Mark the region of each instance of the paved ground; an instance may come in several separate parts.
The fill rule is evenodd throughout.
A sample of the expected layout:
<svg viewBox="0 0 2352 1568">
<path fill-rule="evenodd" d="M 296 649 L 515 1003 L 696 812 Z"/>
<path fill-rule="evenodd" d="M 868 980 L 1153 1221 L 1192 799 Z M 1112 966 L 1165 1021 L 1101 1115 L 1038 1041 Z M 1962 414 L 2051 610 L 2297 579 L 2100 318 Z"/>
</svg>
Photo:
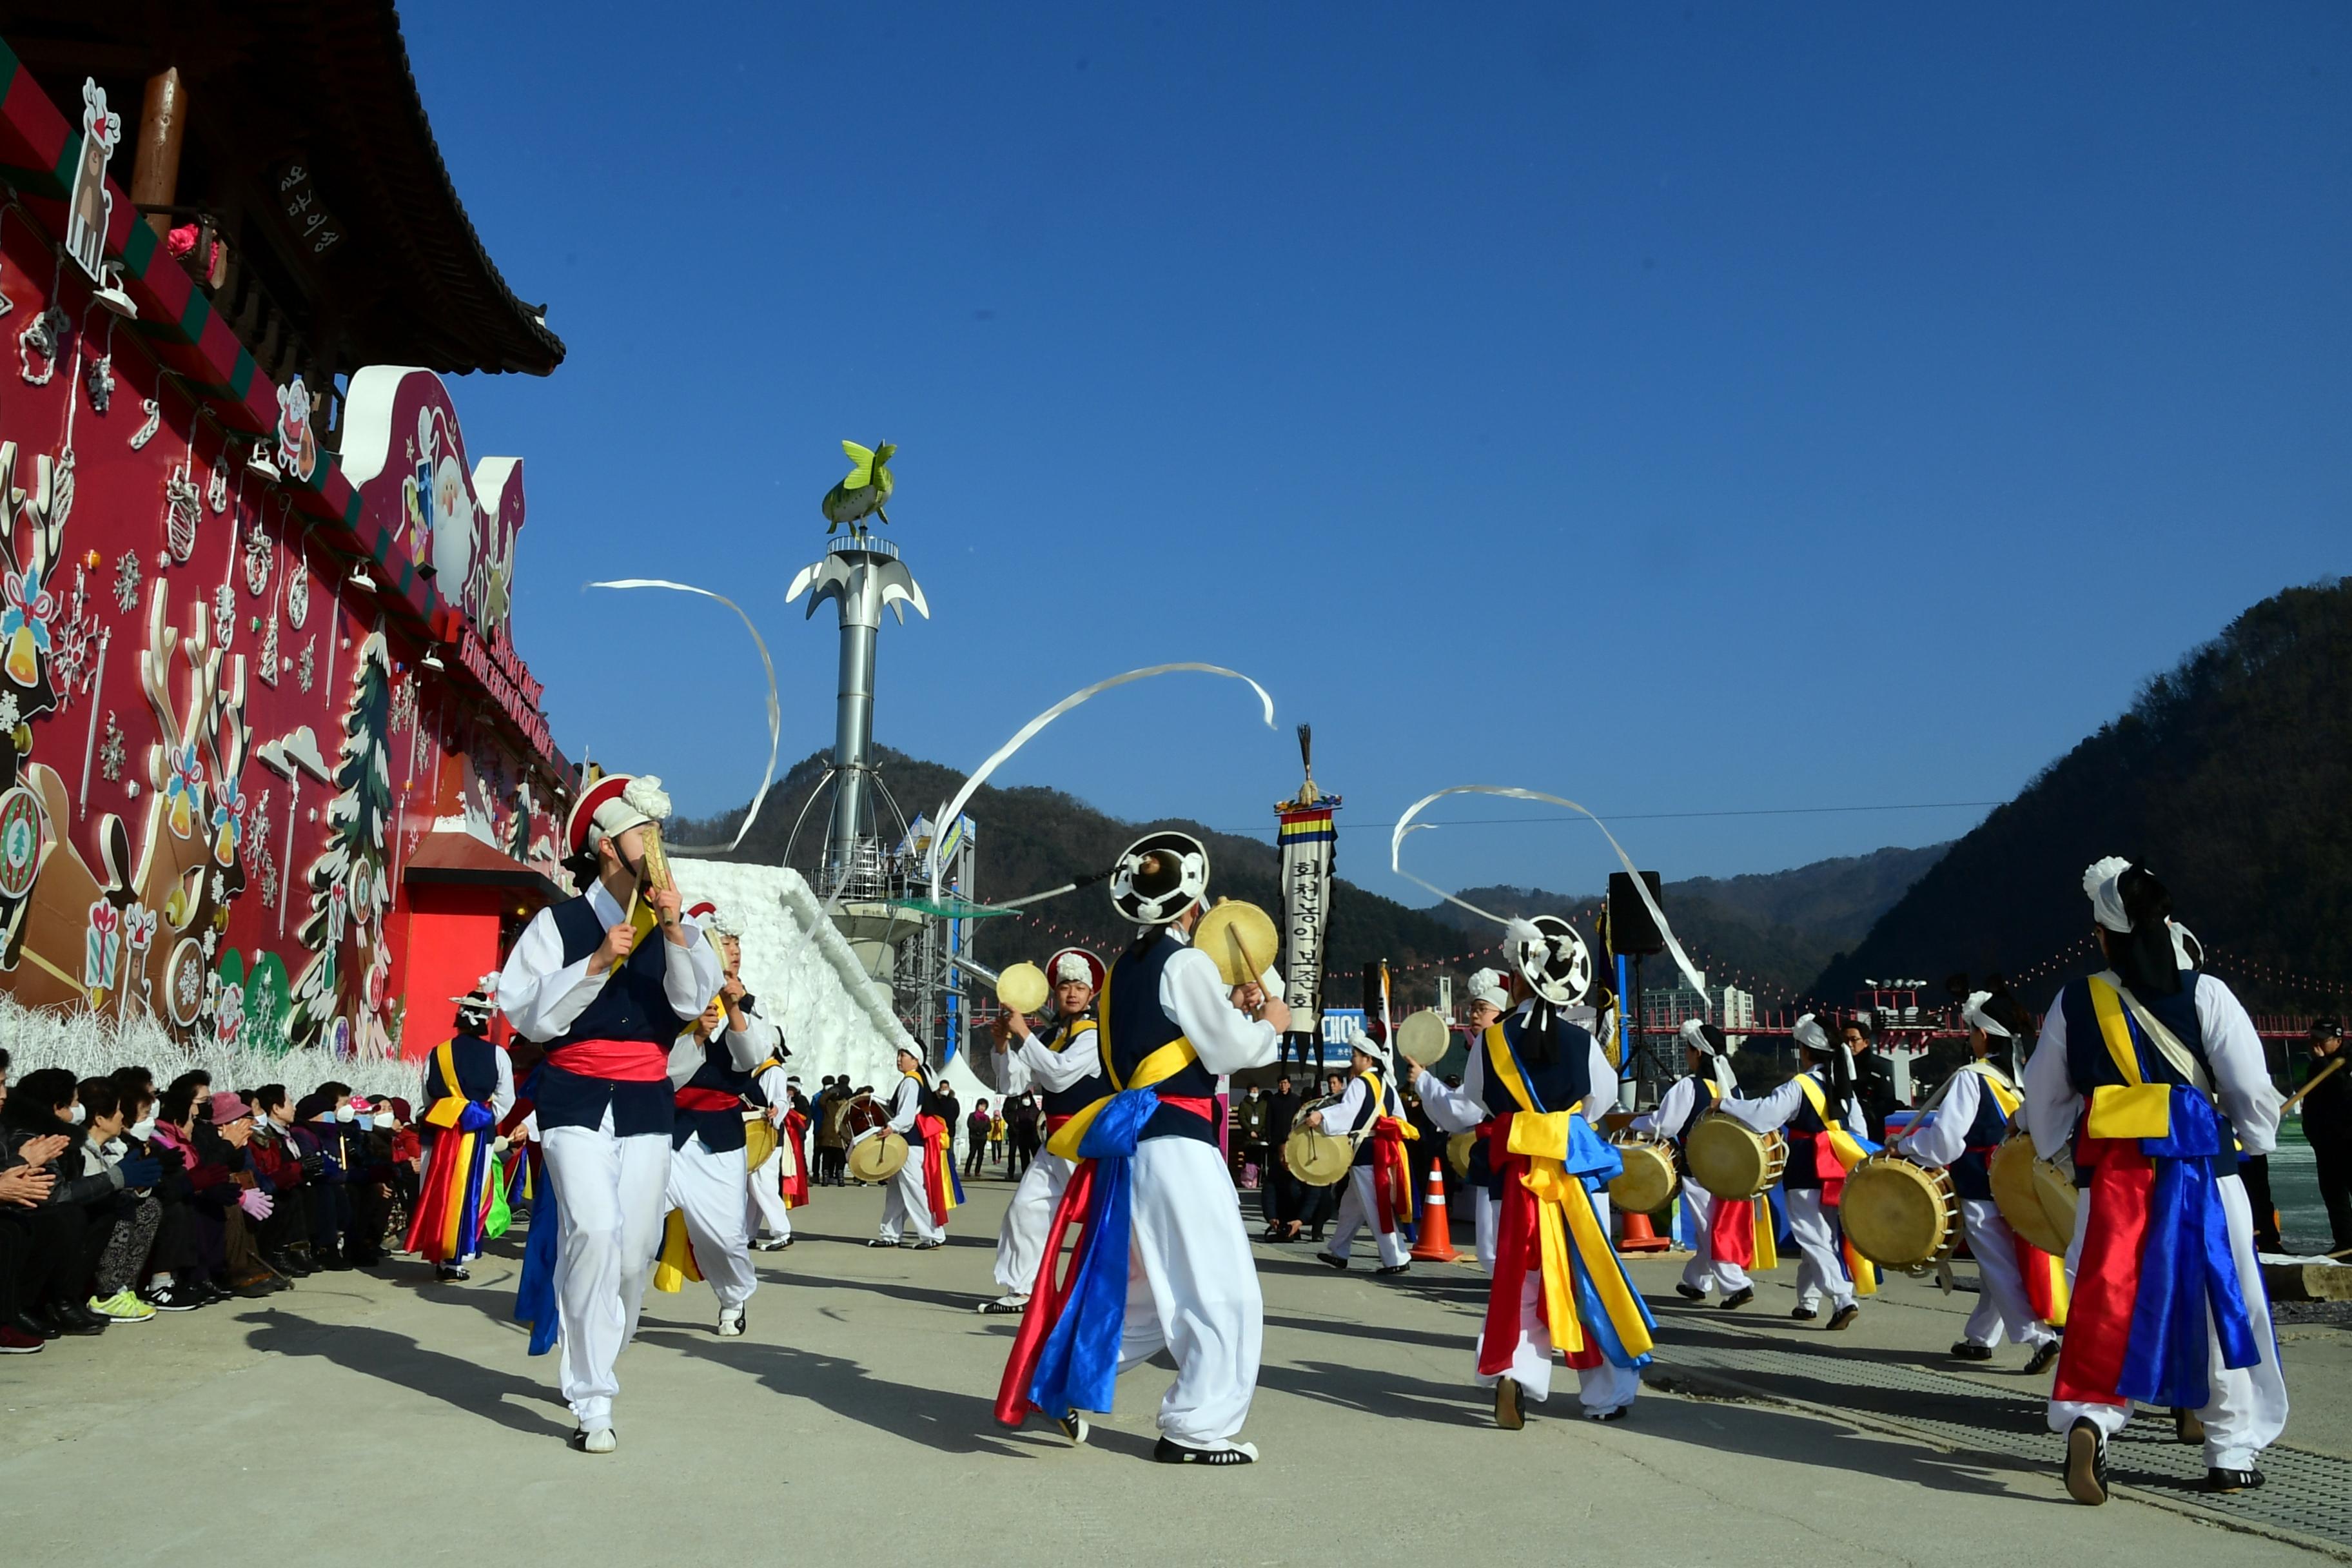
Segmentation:
<svg viewBox="0 0 2352 1568">
<path fill-rule="evenodd" d="M 2315 1562 L 2298 1547 L 2136 1500 L 2089 1510 L 2065 1502 L 2012 1352 L 2004 1372 L 1950 1373 L 1939 1354 L 1969 1300 L 1898 1280 L 1847 1335 L 1789 1322 L 1782 1285 L 1738 1316 L 1687 1308 L 1670 1294 L 1671 1266 L 1644 1260 L 1636 1272 L 1662 1318 L 1662 1361 L 1631 1422 L 1594 1427 L 1559 1403 L 1517 1435 L 1495 1430 L 1466 1372 L 1483 1288 L 1474 1269 L 1422 1266 L 1402 1281 L 1334 1276 L 1291 1248 L 1261 1249 L 1268 1313 L 1265 1369 L 1249 1429 L 1266 1458 L 1243 1471 L 1181 1470 L 1147 1462 L 1162 1373 L 1131 1373 L 1089 1450 L 1071 1451 L 1041 1427 L 1005 1434 L 989 1417 L 1010 1323 L 976 1316 L 1006 1187 L 982 1182 L 940 1253 L 866 1251 L 878 1194 L 823 1191 L 792 1250 L 765 1257 L 746 1340 L 713 1338 L 708 1289 L 656 1300 L 623 1367 L 618 1455 L 572 1455 L 550 1360 L 530 1361 L 509 1321 L 513 1258 L 486 1259 L 470 1287 L 432 1287 L 418 1264 L 320 1279 L 266 1302 L 224 1306 L 0 1363 L 0 1532 L 11 1567 L 250 1561 L 273 1540 L 320 1563 L 413 1560 L 640 1563 L 784 1551 L 805 1562 L 927 1552 L 964 1567 L 1050 1557 L 1122 1563 L 1293 1563 L 1333 1559 L 1423 1563 L 1472 1547 L 1487 1562 L 1817 1564 L 1832 1554 L 1896 1562 Z M 2343 1457 L 2352 1335 L 2314 1327 L 2287 1344 L 2297 1444 Z M 2295 1482 L 2264 1494 L 2313 1531 L 2347 1500 L 2336 1466 L 2281 1454 Z M 2161 1490 L 2169 1450 L 2152 1424 L 2117 1459 L 2161 1499 L 2195 1510 L 2191 1494 Z M 1846 1420 L 1780 1400 L 1854 1407 Z"/>
</svg>

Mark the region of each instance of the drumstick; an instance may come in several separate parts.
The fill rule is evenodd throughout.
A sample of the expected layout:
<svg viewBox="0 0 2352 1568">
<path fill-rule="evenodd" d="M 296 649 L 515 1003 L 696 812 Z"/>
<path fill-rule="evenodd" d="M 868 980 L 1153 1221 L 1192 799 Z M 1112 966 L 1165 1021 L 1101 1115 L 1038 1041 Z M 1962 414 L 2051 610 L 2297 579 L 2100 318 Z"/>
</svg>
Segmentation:
<svg viewBox="0 0 2352 1568">
<path fill-rule="evenodd" d="M 2281 1104 L 2279 1114 L 2283 1115 L 2295 1108 L 2315 1088 L 2345 1065 L 2345 1058 L 2340 1051 L 2334 1060 L 2314 1077 L 2300 1089 Z"/>
</svg>

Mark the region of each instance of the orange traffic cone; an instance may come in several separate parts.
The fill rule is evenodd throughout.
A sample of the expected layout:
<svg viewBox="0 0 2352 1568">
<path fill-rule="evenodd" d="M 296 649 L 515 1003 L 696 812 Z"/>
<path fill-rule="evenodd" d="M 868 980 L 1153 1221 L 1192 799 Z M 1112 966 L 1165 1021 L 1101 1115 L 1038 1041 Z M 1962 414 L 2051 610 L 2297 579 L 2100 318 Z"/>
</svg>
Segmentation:
<svg viewBox="0 0 2352 1568">
<path fill-rule="evenodd" d="M 1412 1258 L 1423 1261 L 1454 1262 L 1457 1256 L 1451 1243 L 1443 1169 L 1433 1162 L 1417 1233 L 1417 1241 L 1410 1255 Z"/>
<path fill-rule="evenodd" d="M 1616 1249 L 1621 1253 L 1638 1254 L 1665 1251 L 1672 1246 L 1670 1240 L 1654 1233 L 1649 1215 L 1629 1212 L 1622 1215 L 1622 1232 Z"/>
</svg>

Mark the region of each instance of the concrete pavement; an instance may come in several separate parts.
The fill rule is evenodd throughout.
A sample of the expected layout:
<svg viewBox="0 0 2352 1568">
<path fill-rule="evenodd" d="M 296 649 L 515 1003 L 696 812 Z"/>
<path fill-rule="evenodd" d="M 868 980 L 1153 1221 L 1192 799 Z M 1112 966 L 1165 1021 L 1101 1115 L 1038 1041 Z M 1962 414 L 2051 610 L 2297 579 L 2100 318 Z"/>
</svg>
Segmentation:
<svg viewBox="0 0 2352 1568">
<path fill-rule="evenodd" d="M 1248 1431 L 1265 1461 L 1222 1473 L 1151 1465 L 1152 1412 L 1168 1374 L 1139 1368 L 1087 1450 L 1072 1450 L 1041 1423 L 1007 1434 L 989 1414 L 1013 1323 L 978 1316 L 1007 1185 L 976 1183 L 941 1251 L 867 1251 L 880 1194 L 821 1189 L 791 1250 L 763 1256 L 746 1339 L 717 1340 L 707 1287 L 651 1300 L 639 1341 L 622 1360 L 616 1456 L 572 1455 L 550 1358 L 530 1360 L 509 1317 L 518 1234 L 464 1286 L 439 1287 L 411 1259 L 366 1274 L 319 1276 L 264 1302 L 227 1304 L 0 1362 L 0 1510 L 11 1564 L 248 1562 L 273 1539 L 326 1564 L 411 1558 L 642 1563 L 733 1553 L 829 1562 L 857 1552 L 931 1553 L 966 1565 L 1076 1557 L 1111 1563 L 1405 1562 L 1474 1550 L 1490 1563 L 1817 1563 L 1832 1556 L 1946 1564 L 1958 1552 L 1979 1560 L 2266 1563 L 2314 1560 L 2297 1547 L 2123 1500 L 2095 1510 L 2066 1503 L 2053 1474 L 2057 1442 L 2032 1459 L 1927 1442 L 1741 1395 L 1737 1376 L 1676 1363 L 1736 1347 L 1858 1366 L 1877 1356 L 1932 1362 L 1966 1307 L 1902 1280 L 1845 1336 L 1787 1321 L 1785 1288 L 1768 1284 L 1748 1317 L 1684 1307 L 1659 1261 L 1636 1268 L 1662 1321 L 1660 1367 L 1631 1421 L 1594 1426 L 1559 1394 L 1517 1434 L 1496 1431 L 1468 1369 L 1484 1286 L 1474 1268 L 1422 1266 L 1400 1280 L 1330 1273 L 1295 1247 L 1260 1247 L 1268 1316 L 1265 1369 Z M 2340 1389 L 2347 1360 L 2341 1330 L 2288 1350 L 2300 1440 L 2311 1388 Z M 1797 1397 L 1838 1394 L 1835 1377 L 1813 1374 Z M 1856 1417 L 1899 1431 L 1901 1410 Z"/>
</svg>

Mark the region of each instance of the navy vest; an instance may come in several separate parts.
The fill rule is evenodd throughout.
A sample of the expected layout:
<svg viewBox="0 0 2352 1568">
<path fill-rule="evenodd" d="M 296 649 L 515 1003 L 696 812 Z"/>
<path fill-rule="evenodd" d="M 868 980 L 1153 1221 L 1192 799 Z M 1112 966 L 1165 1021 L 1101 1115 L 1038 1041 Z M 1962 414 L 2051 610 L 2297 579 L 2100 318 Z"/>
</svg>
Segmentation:
<svg viewBox="0 0 2352 1568">
<path fill-rule="evenodd" d="M 1098 1030 L 1101 1050 L 1120 1081 L 1129 1083 L 1137 1066 L 1156 1050 L 1182 1037 L 1181 1028 L 1160 1005 L 1160 979 L 1169 961 L 1186 945 L 1163 927 L 1143 936 L 1115 961 L 1105 983 L 1109 1003 Z M 1218 1140 L 1213 1120 L 1163 1104 L 1147 1122 L 1139 1138 L 1184 1136 L 1213 1143 Z M 1216 1078 L 1195 1060 L 1153 1088 L 1163 1096 L 1213 1100 Z"/>
<path fill-rule="evenodd" d="M 1377 1084 L 1377 1092 L 1369 1093 L 1360 1109 L 1349 1131 L 1369 1129 L 1374 1121 L 1382 1115 L 1402 1120 L 1402 1107 L 1393 1086 L 1380 1078 L 1376 1070 L 1368 1079 L 1368 1088 Z M 1351 1163 L 1351 1167 L 1370 1168 L 1375 1163 L 1376 1142 L 1368 1136 L 1360 1145 Z"/>
<path fill-rule="evenodd" d="M 1957 1191 L 1963 1198 L 1990 1201 L 1993 1196 L 1990 1183 L 1990 1158 L 2007 1132 L 2008 1121 L 1992 1089 L 1990 1079 L 1979 1085 L 1978 1108 L 1966 1136 L 1966 1148 L 1948 1168 Z M 1972 1068 L 1963 1068 L 1962 1072 L 1973 1072 Z"/>
<path fill-rule="evenodd" d="M 705 1089 L 735 1096 L 739 1103 L 725 1108 L 701 1110 L 677 1106 L 671 1138 L 674 1148 L 682 1148 L 690 1138 L 698 1136 L 706 1148 L 713 1153 L 726 1153 L 746 1147 L 745 1125 L 741 1112 L 742 1101 L 762 1108 L 768 1103 L 752 1073 L 736 1070 L 723 1028 L 718 1037 L 703 1043 L 704 1061 L 680 1090 Z"/>
<path fill-rule="evenodd" d="M 633 1083 L 572 1073 L 558 1065 L 562 1047 L 574 1042 L 603 1039 L 648 1042 L 666 1051 L 688 1021 L 676 1015 L 666 996 L 666 940 L 656 933 L 641 941 L 565 1034 L 547 1043 L 548 1058 L 533 1076 L 530 1091 L 541 1131 L 559 1127 L 598 1127 L 609 1105 L 618 1137 L 671 1133 L 674 1105 L 667 1079 Z M 605 927 L 584 894 L 552 907 L 549 911 L 562 940 L 564 966 L 587 959 L 603 941 Z"/>
<path fill-rule="evenodd" d="M 496 1093 L 498 1048 L 488 1040 L 461 1032 L 449 1039 L 451 1060 L 457 1081 L 454 1087 L 441 1080 L 437 1050 L 427 1055 L 425 1096 L 428 1104 L 454 1094 L 467 1100 L 487 1104 Z"/>
<path fill-rule="evenodd" d="M 2064 1014 L 2069 1079 L 2084 1101 L 2077 1141 L 2085 1136 L 2092 1091 L 2098 1087 L 2123 1084 L 2126 1080 L 2106 1047 L 2091 995 L 2088 977 L 2067 981 L 2057 1002 Z M 2137 997 L 2142 1006 L 2175 1035 L 2210 1082 L 2211 1071 L 2194 999 L 2199 975 L 2184 971 L 2182 991 L 2171 996 Z M 2123 1016 L 2144 1082 L 2179 1085 L 2186 1082 L 2147 1037 L 2126 1006 Z M 2237 1173 L 2235 1150 L 2226 1149 L 2210 1162 L 2216 1177 Z M 2089 1167 L 2077 1165 L 2077 1185 L 2088 1185 Z"/>
<path fill-rule="evenodd" d="M 1052 1119 L 1072 1115 L 1112 1092 L 1098 1068 L 1066 1089 L 1045 1091 L 1045 1114 Z M 1066 1022 L 1051 1048 L 1057 1054 L 1067 1049 L 1099 1056 L 1097 1026 L 1092 1018 L 1081 1017 Z"/>
<path fill-rule="evenodd" d="M 1813 1111 L 1811 1100 L 1801 1095 L 1798 1109 L 1782 1129 L 1789 1148 L 1782 1178 L 1785 1189 L 1819 1190 L 1823 1184 L 1818 1171 L 1815 1139 L 1827 1130 L 1822 1117 Z M 1824 1076 L 1824 1069 L 1809 1069 L 1799 1076 L 1811 1078 L 1822 1091 L 1823 1104 L 1834 1113 L 1844 1109 L 1832 1103 L 1832 1091 Z"/>
<path fill-rule="evenodd" d="M 1523 1082 L 1537 1103 L 1526 1105 L 1512 1094 L 1497 1067 L 1494 1052 L 1482 1037 L 1475 1048 L 1486 1054 L 1481 1097 L 1493 1118 L 1523 1110 L 1542 1113 L 1570 1110 L 1592 1092 L 1590 1069 L 1592 1038 L 1582 1027 L 1555 1018 L 1554 1056 L 1540 1067 L 1527 1060 L 1524 1041 L 1528 1031 L 1517 1015 L 1498 1026 L 1510 1054 L 1516 1057 Z M 1495 1199 L 1503 1197 L 1506 1174 L 1492 1169 L 1483 1135 L 1474 1143 L 1469 1181 L 1485 1185 Z"/>
<path fill-rule="evenodd" d="M 1678 1146 L 1682 1144 L 1701 1118 L 1716 1108 L 1719 1096 L 1719 1091 L 1712 1078 L 1702 1074 L 1690 1074 L 1684 1079 L 1692 1085 L 1694 1092 L 1692 1108 L 1678 1127 L 1665 1131 L 1667 1137 Z"/>
</svg>

